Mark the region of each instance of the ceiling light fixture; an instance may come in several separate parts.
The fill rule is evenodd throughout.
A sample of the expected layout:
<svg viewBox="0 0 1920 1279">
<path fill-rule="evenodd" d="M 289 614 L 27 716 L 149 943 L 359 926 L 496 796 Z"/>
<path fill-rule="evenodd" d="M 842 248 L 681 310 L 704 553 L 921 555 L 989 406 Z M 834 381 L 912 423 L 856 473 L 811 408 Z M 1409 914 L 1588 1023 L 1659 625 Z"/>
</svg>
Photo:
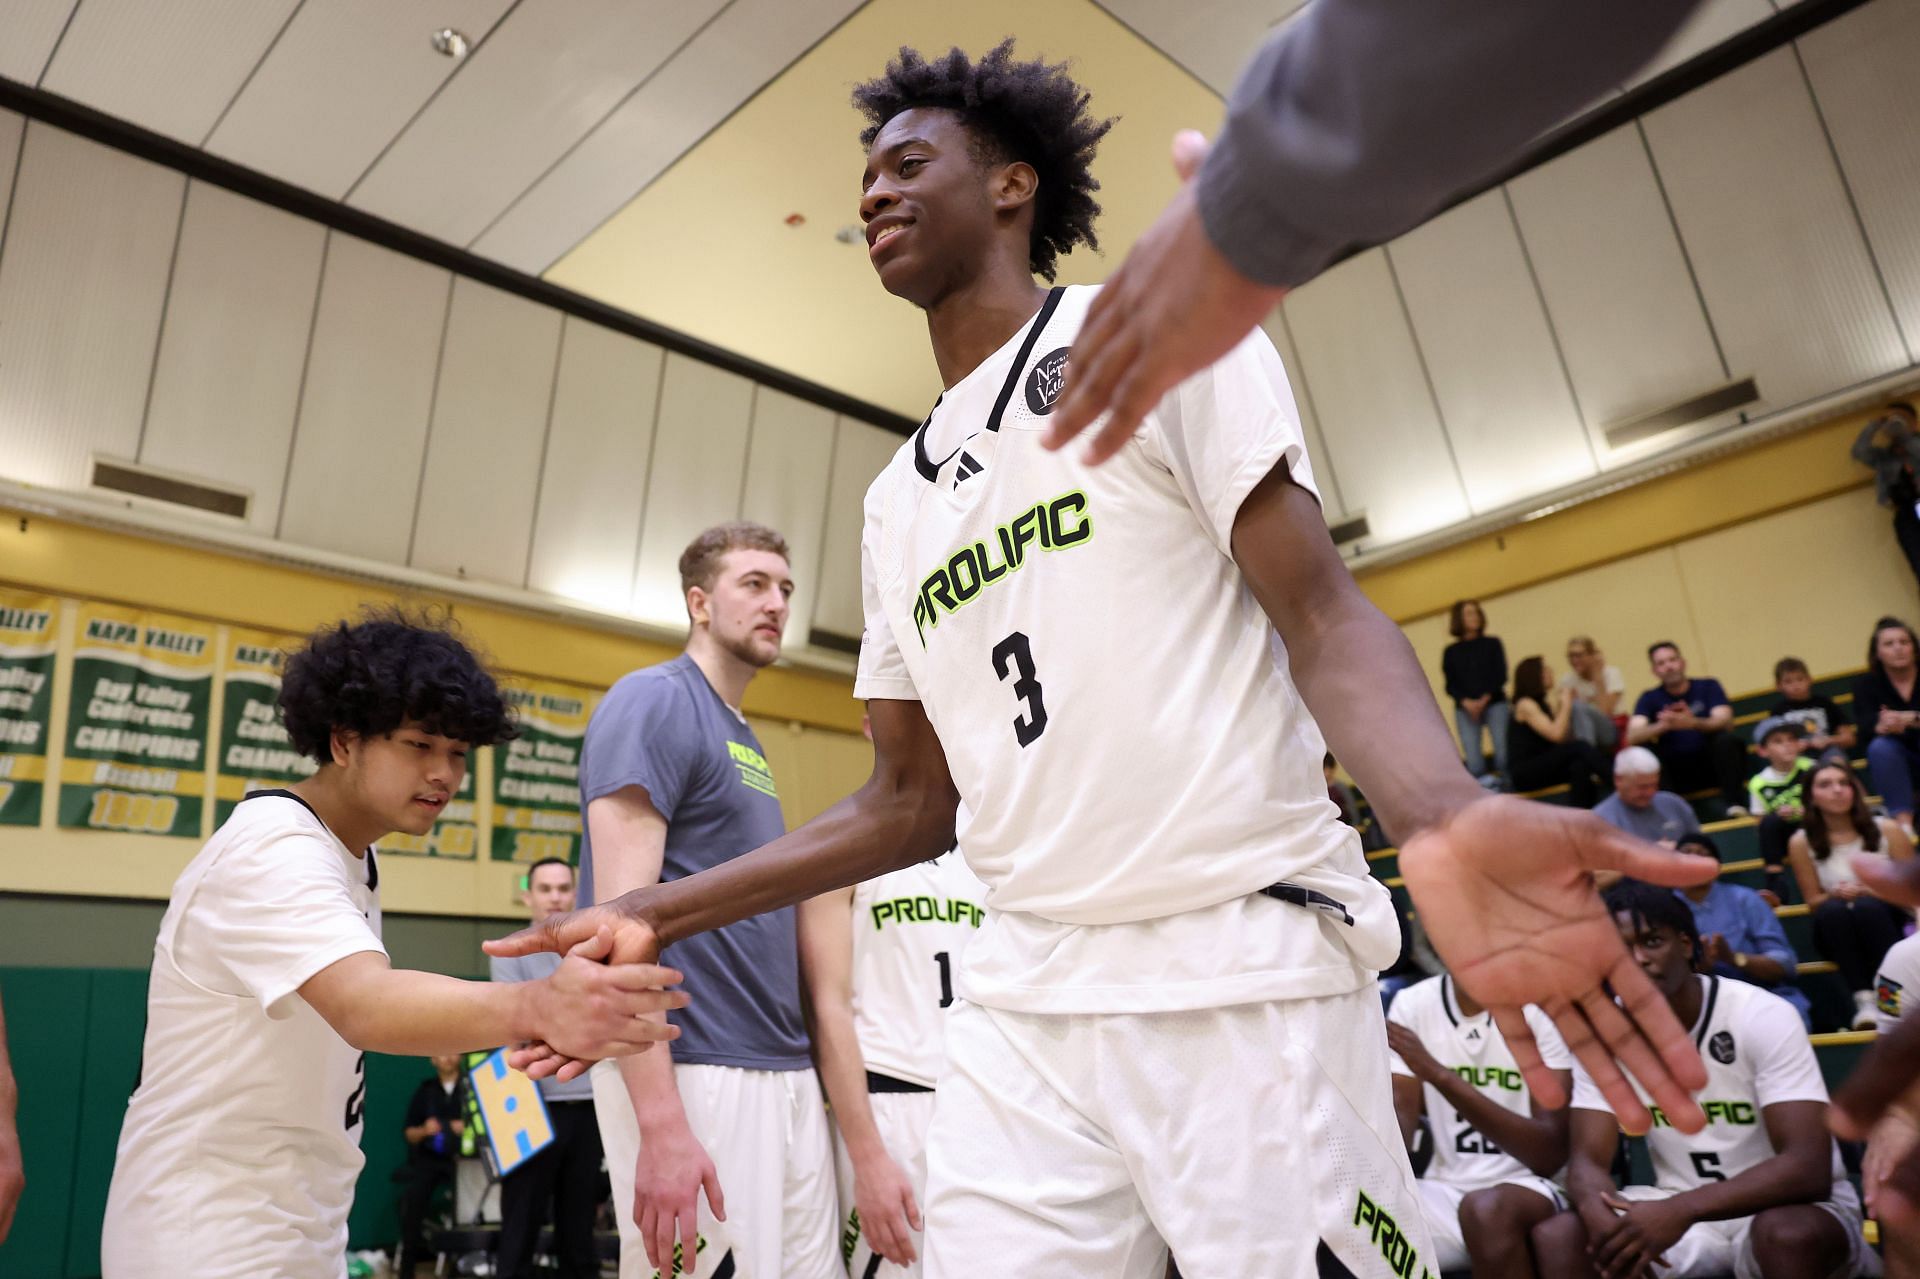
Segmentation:
<svg viewBox="0 0 1920 1279">
<path fill-rule="evenodd" d="M 434 32 L 431 39 L 433 48 L 443 55 L 457 60 L 463 58 L 468 52 L 471 46 L 468 37 L 458 30 L 451 28 L 443 28 Z"/>
</svg>

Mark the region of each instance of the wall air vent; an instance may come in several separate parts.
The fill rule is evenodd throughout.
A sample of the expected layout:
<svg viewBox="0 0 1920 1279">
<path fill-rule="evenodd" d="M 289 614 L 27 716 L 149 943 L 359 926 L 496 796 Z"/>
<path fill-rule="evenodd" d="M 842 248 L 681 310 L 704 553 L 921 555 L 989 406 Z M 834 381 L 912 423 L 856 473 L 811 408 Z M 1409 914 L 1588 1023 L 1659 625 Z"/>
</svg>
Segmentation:
<svg viewBox="0 0 1920 1279">
<path fill-rule="evenodd" d="M 1670 406 L 1605 426 L 1604 435 L 1609 447 L 1617 450 L 1650 438 L 1756 402 L 1759 398 L 1754 379 L 1747 377 Z"/>
<path fill-rule="evenodd" d="M 93 463 L 92 488 L 153 502 L 241 520 L 246 518 L 250 503 L 248 494 L 166 474 L 128 463 L 96 458 Z"/>
</svg>

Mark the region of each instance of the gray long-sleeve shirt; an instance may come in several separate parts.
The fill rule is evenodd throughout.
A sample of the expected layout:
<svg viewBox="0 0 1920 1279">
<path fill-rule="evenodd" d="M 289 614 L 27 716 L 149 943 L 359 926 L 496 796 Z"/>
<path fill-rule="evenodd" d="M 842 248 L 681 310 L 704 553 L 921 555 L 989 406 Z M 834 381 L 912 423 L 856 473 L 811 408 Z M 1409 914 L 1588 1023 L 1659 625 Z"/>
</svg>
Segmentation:
<svg viewBox="0 0 1920 1279">
<path fill-rule="evenodd" d="M 1524 146 L 1650 62 L 1701 0 L 1312 0 L 1305 10 L 1265 44 L 1243 73 L 1230 99 L 1226 123 L 1200 175 L 1199 206 L 1209 237 L 1243 276 L 1270 285 L 1301 285 L 1353 249 L 1382 243 L 1418 224 L 1459 193 L 1512 159 Z"/>
</svg>

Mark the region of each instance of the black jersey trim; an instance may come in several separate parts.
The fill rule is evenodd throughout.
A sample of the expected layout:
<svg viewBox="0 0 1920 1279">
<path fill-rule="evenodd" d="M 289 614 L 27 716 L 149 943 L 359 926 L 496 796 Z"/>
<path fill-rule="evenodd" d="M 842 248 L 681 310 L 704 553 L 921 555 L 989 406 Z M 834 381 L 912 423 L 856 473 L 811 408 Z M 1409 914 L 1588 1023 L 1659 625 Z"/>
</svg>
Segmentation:
<svg viewBox="0 0 1920 1279">
<path fill-rule="evenodd" d="M 1717 976 L 1706 976 L 1707 988 L 1699 1021 L 1694 1030 L 1694 1037 L 1697 1047 L 1703 1045 L 1706 1033 L 1711 1024 L 1719 993 L 1721 979 Z"/>
<path fill-rule="evenodd" d="M 281 787 L 250 792 L 237 803 L 244 803 L 254 799 L 271 797 L 290 799 L 305 809 L 324 826 L 324 821 L 310 803 L 293 791 Z M 370 890 L 378 890 L 378 871 L 374 848 L 370 845 L 365 851 L 367 866 L 367 885 Z"/>
<path fill-rule="evenodd" d="M 1033 349 L 1064 294 L 1064 286 L 1054 286 L 1029 326 L 986 425 L 987 431 L 997 432 L 1003 415 L 1020 380 Z M 927 453 L 925 440 L 931 421 L 944 399 L 944 392 L 912 436 L 914 461 L 917 473 L 929 483 L 937 482 L 940 469 L 965 447 L 964 442 L 945 458 L 935 462 Z"/>
<path fill-rule="evenodd" d="M 867 1091 L 871 1094 L 891 1094 L 930 1093 L 934 1091 L 932 1088 L 869 1069 L 866 1073 Z"/>
<path fill-rule="evenodd" d="M 1442 974 L 1442 992 L 1443 1008 L 1451 1023 L 1457 1028 L 1460 1023 L 1460 1017 L 1457 1012 L 1453 994 L 1450 974 Z"/>
</svg>

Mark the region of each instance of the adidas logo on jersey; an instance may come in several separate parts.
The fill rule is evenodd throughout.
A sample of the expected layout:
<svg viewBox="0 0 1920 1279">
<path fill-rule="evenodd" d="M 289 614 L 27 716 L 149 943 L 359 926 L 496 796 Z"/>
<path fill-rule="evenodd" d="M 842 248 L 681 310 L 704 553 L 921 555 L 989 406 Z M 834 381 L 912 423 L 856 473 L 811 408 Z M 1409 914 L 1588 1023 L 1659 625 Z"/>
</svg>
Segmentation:
<svg viewBox="0 0 1920 1279">
<path fill-rule="evenodd" d="M 1468 1031 L 1465 1037 L 1468 1041 L 1476 1042 L 1482 1039 L 1482 1030 L 1478 1027 L 1474 1027 Z"/>
<path fill-rule="evenodd" d="M 981 464 L 968 453 L 963 451 L 959 459 L 952 488 L 957 489 L 960 484 L 978 474 L 984 469 Z"/>
</svg>

